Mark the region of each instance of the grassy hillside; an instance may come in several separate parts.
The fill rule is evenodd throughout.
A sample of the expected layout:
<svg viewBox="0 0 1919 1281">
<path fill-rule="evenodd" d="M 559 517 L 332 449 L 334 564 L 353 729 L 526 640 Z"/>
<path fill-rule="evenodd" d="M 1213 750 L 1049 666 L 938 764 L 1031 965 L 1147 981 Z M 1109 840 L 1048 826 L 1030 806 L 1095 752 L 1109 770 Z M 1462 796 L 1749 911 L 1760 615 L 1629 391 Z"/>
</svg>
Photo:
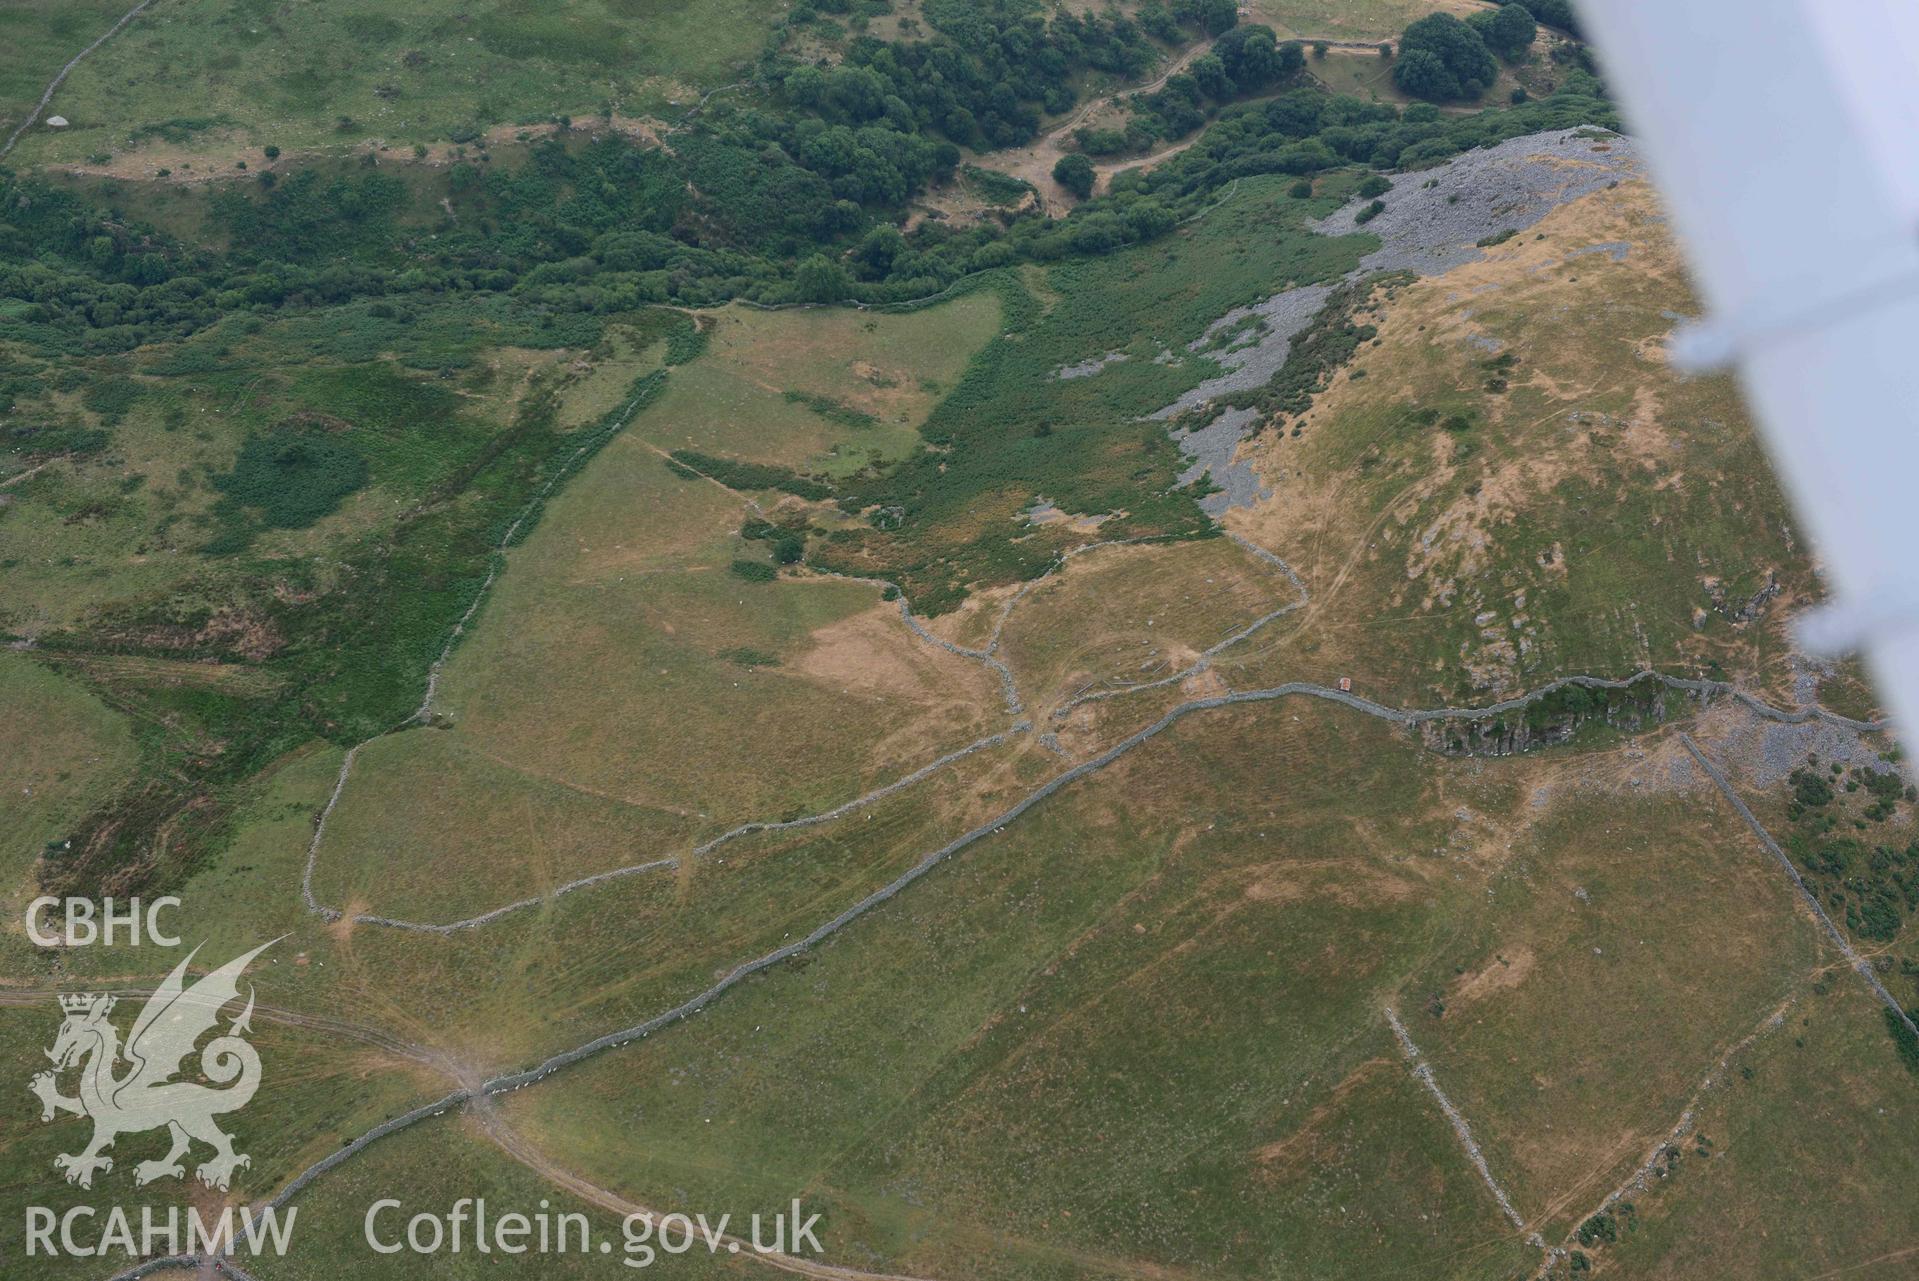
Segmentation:
<svg viewBox="0 0 1919 1281">
<path fill-rule="evenodd" d="M 58 110 L 73 123 L 66 131 L 35 130 L 21 145 L 18 159 L 28 163 L 76 162 L 96 153 L 134 153 L 151 165 L 178 167 L 183 156 L 224 167 L 270 143 L 288 151 L 380 140 L 394 145 L 443 140 L 494 127 L 611 110 L 630 117 L 670 111 L 733 79 L 764 45 L 779 10 L 741 0 L 660 3 L 656 0 L 568 0 L 560 5 L 488 0 L 478 6 L 441 2 L 391 7 L 164 0 L 80 65 L 61 90 Z M 10 99 L 23 97 L 43 50 L 67 49 L 40 77 L 31 101 L 55 70 L 122 13 L 45 6 L 8 17 L 27 44 L 8 64 L 21 86 L 0 85 Z"/>
<path fill-rule="evenodd" d="M 303 1231 L 288 1259 L 245 1261 L 261 1279 L 604 1274 L 610 1258 L 371 1256 L 360 1232 L 374 1196 L 579 1207 L 602 1233 L 638 1209 L 746 1216 L 801 1202 L 825 1214 L 823 1278 L 1624 1277 L 1899 1269 L 1910 1250 L 1910 1037 L 1849 963 L 1854 947 L 1897 1002 L 1919 1004 L 1919 821 L 1863 676 L 1795 653 L 1788 623 L 1822 589 L 1729 382 L 1675 378 L 1663 343 L 1696 301 L 1603 90 L 1570 53 L 1519 70 L 1539 100 L 1485 110 L 1328 96 L 1259 32 L 1226 41 L 1244 85 L 1198 59 L 1199 9 L 1000 3 L 312 5 L 162 0 L 69 82 L 66 133 L 32 132 L 0 189 L 0 758 L 1 895 L 172 893 L 197 964 L 277 939 L 249 977 L 265 1085 L 236 1127 L 253 1156 L 227 1195 L 263 1201 L 324 1158 L 344 1158 L 296 1196 Z M 1066 146 L 1074 113 L 1183 54 L 1213 89 L 1150 107 L 1164 150 L 1111 161 L 1072 212 L 1050 217 L 991 164 Z M 31 1076 L 58 1027 L 51 991 L 116 989 L 130 1009 L 178 958 L 169 948 L 44 949 L 0 928 L 0 1060 Z M 57 1179 L 86 1121 L 39 1122 L 27 1103 L 0 1118 L 0 1220 L 37 1200 L 121 1197 L 158 1135 L 127 1136 L 94 1190 Z M 1287 34 L 1379 39 L 1435 5 L 1270 3 L 1255 9 Z M 101 14 L 28 6 L 17 14 L 0 105 L 26 99 L 52 50 Z M 690 1277 L 765 1273 L 724 1250 L 662 1265 Z M 1728 796 L 1744 797 L 1806 880 L 1803 893 Z M 448 1096 L 452 1107 L 366 1145 L 359 1135 Z M 1578 684 L 1650 668 L 1680 683 Z"/>
<path fill-rule="evenodd" d="M 1674 316 L 1694 307 L 1648 191 L 1637 186 L 1602 192 L 1568 206 L 1477 262 L 1374 298 L 1361 317 L 1378 331 L 1303 416 L 1279 415 L 1254 445 L 1276 495 L 1230 523 L 1278 551 L 1306 577 L 1316 596 L 1271 662 L 1252 658 L 1250 671 L 1344 673 L 1391 697 L 1460 701 L 1529 688 L 1550 672 L 1577 670 L 1625 673 L 1651 666 L 1738 677 L 1780 690 L 1790 675 L 1773 620 L 1814 591 L 1781 496 L 1753 437 L 1730 426 L 1740 413 L 1729 383 L 1676 378 L 1665 366 L 1661 347 Z"/>
</svg>

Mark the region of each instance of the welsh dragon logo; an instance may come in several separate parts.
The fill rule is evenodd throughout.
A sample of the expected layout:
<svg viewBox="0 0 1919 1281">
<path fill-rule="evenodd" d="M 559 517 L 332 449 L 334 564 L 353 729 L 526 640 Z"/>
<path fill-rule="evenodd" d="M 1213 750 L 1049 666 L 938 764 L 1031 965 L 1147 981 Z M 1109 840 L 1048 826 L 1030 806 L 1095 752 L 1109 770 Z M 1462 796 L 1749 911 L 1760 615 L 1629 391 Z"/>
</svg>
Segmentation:
<svg viewBox="0 0 1919 1281">
<path fill-rule="evenodd" d="M 172 1145 L 163 1158 L 139 1162 L 134 1169 L 135 1184 L 185 1176 L 183 1160 L 195 1139 L 211 1147 L 215 1154 L 195 1171 L 206 1187 L 227 1191 L 234 1171 L 251 1163 L 213 1118 L 242 1109 L 256 1093 L 262 1070 L 257 1052 L 245 1038 L 255 1004 L 251 987 L 244 1010 L 200 1051 L 199 1070 L 213 1085 L 174 1079 L 202 1036 L 216 1028 L 221 1009 L 238 996 L 238 981 L 249 963 L 272 942 L 236 958 L 187 987 L 184 976 L 197 948 L 178 964 L 142 1008 L 124 1045 L 109 1018 L 117 999 L 108 994 L 60 996 L 65 1019 L 48 1056 L 56 1068 L 34 1075 L 29 1087 L 41 1101 L 43 1122 L 63 1112 L 91 1117 L 95 1127 L 91 1141 L 80 1153 L 56 1156 L 54 1163 L 69 1182 L 90 1188 L 95 1171 L 111 1171 L 114 1161 L 103 1153 L 119 1135 L 166 1127 Z M 59 1094 L 58 1074 L 76 1066 L 81 1070 L 75 1097 Z"/>
</svg>

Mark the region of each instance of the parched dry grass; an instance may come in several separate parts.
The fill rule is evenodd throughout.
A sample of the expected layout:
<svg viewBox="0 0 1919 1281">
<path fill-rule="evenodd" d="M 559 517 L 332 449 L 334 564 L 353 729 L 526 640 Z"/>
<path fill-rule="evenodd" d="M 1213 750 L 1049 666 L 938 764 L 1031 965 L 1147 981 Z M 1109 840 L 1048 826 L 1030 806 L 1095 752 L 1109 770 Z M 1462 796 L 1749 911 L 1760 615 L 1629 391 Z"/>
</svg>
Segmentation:
<svg viewBox="0 0 1919 1281">
<path fill-rule="evenodd" d="M 1672 1126 L 1694 1088 L 1723 1051 L 1806 977 L 1820 956 L 1819 938 L 1775 865 L 1750 843 L 1728 833 L 1712 794 L 1623 795 L 1616 788 L 1557 788 L 1546 806 L 1514 835 L 1512 852 L 1487 887 L 1475 924 L 1406 984 L 1403 1003 L 1409 1027 L 1463 1113 L 1471 1117 L 1493 1167 L 1502 1172 L 1522 1214 L 1556 1240 Z"/>
<path fill-rule="evenodd" d="M 1224 711 L 1195 718 L 983 841 L 793 970 L 733 995 L 674 1039 L 654 1040 L 506 1104 L 570 1168 L 643 1201 L 665 1187 L 759 1198 L 797 1187 L 826 1207 L 847 1252 L 910 1275 L 1029 1276 L 1040 1269 L 1082 1265 L 1104 1276 L 1257 1276 L 1281 1259 L 1316 1276 L 1382 1276 L 1470 1254 L 1467 1276 L 1513 1269 L 1525 1252 L 1459 1155 L 1447 1124 L 1400 1066 L 1374 1000 L 1474 896 L 1443 861 L 1423 856 L 1452 807 L 1507 813 L 1524 796 L 1467 764 L 1433 759 L 1383 727 L 1304 703 Z M 610 1111 L 644 1118 L 640 1142 L 581 1124 Z M 1155 1201 L 1148 1216 L 1118 1212 L 1165 1185 L 1196 1191 Z M 1254 895 L 1249 886 L 1285 884 L 1287 894 Z"/>
<path fill-rule="evenodd" d="M 1189 543 L 1108 546 L 1076 556 L 1026 593 L 1008 617 L 1001 636 L 1003 654 L 1034 709 L 1048 710 L 1075 696 L 1160 681 L 1193 665 L 1205 650 L 1298 598 L 1296 589 L 1276 569 L 1225 538 Z"/>
<path fill-rule="evenodd" d="M 1413 701 L 1488 699 L 1573 671 L 1623 673 L 1648 665 L 1781 684 L 1788 677 L 1780 619 L 1816 590 L 1784 504 L 1729 381 L 1678 379 L 1663 361 L 1662 339 L 1693 303 L 1650 190 L 1630 182 L 1571 203 L 1479 261 L 1405 287 L 1363 318 L 1380 330 L 1303 419 L 1300 435 L 1269 429 L 1248 451 L 1273 497 L 1228 517 L 1229 525 L 1282 555 L 1309 581 L 1314 602 L 1234 679 L 1248 685 L 1277 672 L 1318 679 L 1350 674 L 1366 688 Z M 1455 414 L 1469 422 L 1463 431 L 1443 428 Z"/>
</svg>

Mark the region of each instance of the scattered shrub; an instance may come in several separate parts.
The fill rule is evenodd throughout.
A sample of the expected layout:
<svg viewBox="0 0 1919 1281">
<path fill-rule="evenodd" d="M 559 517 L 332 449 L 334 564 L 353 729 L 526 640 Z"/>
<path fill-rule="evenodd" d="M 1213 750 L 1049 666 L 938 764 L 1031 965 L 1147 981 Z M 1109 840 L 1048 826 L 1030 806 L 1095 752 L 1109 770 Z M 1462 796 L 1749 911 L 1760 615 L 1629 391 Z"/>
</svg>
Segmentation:
<svg viewBox="0 0 1919 1281">
<path fill-rule="evenodd" d="M 777 576 L 777 570 L 773 565 L 763 562 L 740 559 L 736 559 L 729 565 L 729 571 L 734 575 L 746 581 L 760 583 L 773 581 Z"/>
</svg>

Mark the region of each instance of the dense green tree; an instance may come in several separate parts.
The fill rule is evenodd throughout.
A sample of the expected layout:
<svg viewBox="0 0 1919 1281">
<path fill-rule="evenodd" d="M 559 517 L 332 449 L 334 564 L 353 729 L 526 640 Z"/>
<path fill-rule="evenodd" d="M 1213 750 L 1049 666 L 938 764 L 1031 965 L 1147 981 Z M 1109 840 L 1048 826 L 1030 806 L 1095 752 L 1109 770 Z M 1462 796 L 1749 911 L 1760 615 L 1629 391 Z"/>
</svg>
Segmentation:
<svg viewBox="0 0 1919 1281">
<path fill-rule="evenodd" d="M 1409 167 L 1541 129 L 1619 123 L 1590 75 L 1568 66 L 1552 96 L 1508 110 L 1447 115 L 1425 102 L 1400 110 L 1299 86 L 1266 101 L 1223 106 L 1199 143 L 1149 169 L 1124 174 L 1066 219 L 1022 212 L 965 227 L 933 219 L 896 231 L 903 204 L 957 166 L 958 147 L 940 137 L 940 115 L 910 95 L 936 62 L 964 78 L 976 64 L 944 36 L 910 45 L 860 41 L 850 53 L 888 83 L 878 118 L 865 124 L 800 105 L 789 92 L 748 102 L 719 99 L 661 150 L 606 135 L 532 144 L 517 165 L 493 165 L 481 150 L 422 190 L 381 170 L 292 168 L 272 191 L 239 183 L 207 199 L 208 244 L 183 242 L 79 194 L 0 170 L 0 341 L 87 356 L 175 343 L 240 310 L 311 312 L 341 303 L 359 309 L 341 323 L 384 328 L 436 295 L 483 294 L 509 332 L 530 324 L 545 341 L 590 346 L 604 316 L 657 302 L 706 307 L 730 299 L 892 302 L 929 296 L 971 271 L 1080 253 L 1104 253 L 1163 234 L 1237 178 L 1271 173 L 1303 178 L 1344 166 Z M 1251 27 L 1214 50 L 1242 93 L 1271 35 Z M 165 372 L 208 372 L 226 359 L 215 343 L 187 343 L 156 357 Z M 47 454 L 100 446 L 28 426 L 15 453 Z M 1208 123 L 1190 74 L 1168 85 L 1165 110 L 1190 113 L 1191 129 Z M 1009 0 L 950 0 L 943 20 L 1036 10 Z M 1166 115 L 1141 113 L 1120 137 L 1131 148 L 1161 136 Z M 417 230 L 444 197 L 457 213 L 425 238 Z M 1000 81 L 984 81 L 983 111 L 1000 99 Z M 1272 44 L 1276 60 L 1298 62 L 1297 46 Z M 1004 30 L 1030 36 L 1051 31 L 1028 22 Z M 0 406 L 10 393 L 0 368 Z"/>
<path fill-rule="evenodd" d="M 1461 96 L 1460 82 L 1447 68 L 1438 55 L 1426 49 L 1416 49 L 1405 52 L 1398 60 L 1393 71 L 1394 84 L 1409 96 L 1438 101 L 1452 100 Z"/>
<path fill-rule="evenodd" d="M 1150 199 L 1142 199 L 1132 204 L 1127 210 L 1124 217 L 1130 237 L 1133 241 L 1143 241 L 1153 239 L 1171 229 L 1177 220 L 1174 214 L 1157 201 Z"/>
<path fill-rule="evenodd" d="M 1577 37 L 1582 35 L 1576 13 L 1570 0 L 1494 0 L 1501 5 L 1517 5 L 1524 8 L 1539 22 L 1559 29 Z"/>
<path fill-rule="evenodd" d="M 1222 102 L 1229 100 L 1237 94 L 1239 88 L 1228 74 L 1223 62 L 1216 52 L 1210 51 L 1192 60 L 1188 70 L 1201 91 L 1206 97 Z"/>
<path fill-rule="evenodd" d="M 1272 29 L 1261 24 L 1248 24 L 1235 27 L 1217 40 L 1212 51 L 1221 61 L 1228 76 L 1244 91 L 1256 91 L 1276 81 L 1298 67 L 1284 67 L 1281 52 Z"/>
<path fill-rule="evenodd" d="M 836 302 L 845 299 L 850 294 L 851 284 L 845 269 L 838 263 L 822 254 L 815 254 L 799 264 L 794 275 L 794 292 L 799 301 L 817 303 Z"/>
<path fill-rule="evenodd" d="M 810 108 L 818 106 L 824 96 L 826 84 L 825 74 L 817 66 L 803 65 L 788 73 L 783 82 L 784 89 L 788 99 L 797 105 Z"/>
<path fill-rule="evenodd" d="M 1297 41 L 1281 45 L 1270 28 L 1255 24 L 1234 27 L 1216 41 L 1212 49 L 1196 58 L 1187 70 L 1169 77 L 1160 91 L 1140 100 L 1140 129 L 1164 139 L 1184 137 L 1205 124 L 1209 116 L 1207 102 L 1223 103 L 1241 95 L 1260 92 L 1298 72 L 1305 61 Z M 1128 145 L 1137 146 L 1142 139 L 1132 139 Z"/>
<path fill-rule="evenodd" d="M 1479 35 L 1472 27 L 1447 13 L 1433 13 L 1408 25 L 1400 40 L 1400 56 L 1394 67 L 1395 83 L 1406 93 L 1438 102 L 1478 98 L 1497 77 L 1497 63 Z"/>
<path fill-rule="evenodd" d="M 897 229 L 889 225 L 883 225 L 874 228 L 863 237 L 854 251 L 854 256 L 864 269 L 864 273 L 874 279 L 884 279 L 907 247 L 905 239 Z"/>
<path fill-rule="evenodd" d="M 843 65 L 827 75 L 822 102 L 829 114 L 857 122 L 872 121 L 885 114 L 887 97 L 892 87 L 887 79 L 869 67 Z"/>
<path fill-rule="evenodd" d="M 1053 168 L 1052 175 L 1055 181 L 1081 199 L 1090 197 L 1096 181 L 1096 173 L 1089 159 L 1081 153 L 1074 152 L 1063 155 Z"/>
<path fill-rule="evenodd" d="M 1207 32 L 1215 36 L 1221 35 L 1235 26 L 1238 20 L 1238 0 L 1203 0 L 1199 7 L 1200 19 Z"/>
<path fill-rule="evenodd" d="M 1135 18 L 1139 25 L 1148 35 L 1168 43 L 1178 43 L 1182 37 L 1175 18 L 1165 5 L 1157 0 L 1142 5 Z"/>
<path fill-rule="evenodd" d="M 1495 10 L 1475 12 L 1467 21 L 1494 55 L 1509 62 L 1518 61 L 1536 40 L 1537 24 L 1529 11 L 1522 4 L 1508 4 Z"/>
</svg>

